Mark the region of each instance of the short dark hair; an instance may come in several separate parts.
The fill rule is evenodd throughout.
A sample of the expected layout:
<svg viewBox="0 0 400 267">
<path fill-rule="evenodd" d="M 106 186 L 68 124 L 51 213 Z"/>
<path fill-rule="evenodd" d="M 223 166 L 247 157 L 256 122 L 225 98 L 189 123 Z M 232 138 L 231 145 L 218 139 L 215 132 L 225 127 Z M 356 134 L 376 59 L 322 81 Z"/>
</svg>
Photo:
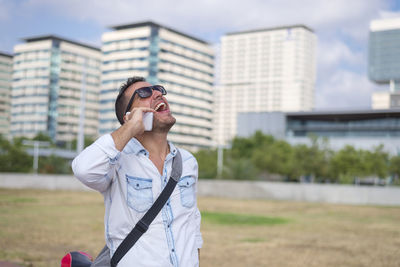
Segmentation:
<svg viewBox="0 0 400 267">
<path fill-rule="evenodd" d="M 129 100 L 129 98 L 128 97 L 124 97 L 124 94 L 127 88 L 128 88 L 133 84 L 137 82 L 146 82 L 145 78 L 138 76 L 134 76 L 132 77 L 127 79 L 127 81 L 121 85 L 118 96 L 117 97 L 115 103 L 115 110 L 117 118 L 121 125 L 124 123 L 124 122 L 123 118 L 125 114 L 124 113 L 128 104 Z"/>
</svg>

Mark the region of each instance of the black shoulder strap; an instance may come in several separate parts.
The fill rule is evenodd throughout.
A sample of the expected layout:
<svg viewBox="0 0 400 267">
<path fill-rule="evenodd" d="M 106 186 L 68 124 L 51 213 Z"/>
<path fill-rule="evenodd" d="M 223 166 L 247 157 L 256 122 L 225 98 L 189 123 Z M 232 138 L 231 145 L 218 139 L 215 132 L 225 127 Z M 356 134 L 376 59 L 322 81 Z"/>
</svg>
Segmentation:
<svg viewBox="0 0 400 267">
<path fill-rule="evenodd" d="M 118 263 L 122 258 L 145 232 L 146 232 L 149 226 L 161 210 L 172 193 L 182 173 L 182 163 L 181 154 L 177 148 L 177 153 L 173 159 L 172 165 L 172 169 L 170 178 L 167 184 L 157 199 L 152 206 L 146 213 L 138 222 L 133 229 L 122 242 L 117 249 L 114 254 L 111 260 L 111 267 L 116 267 Z"/>
</svg>

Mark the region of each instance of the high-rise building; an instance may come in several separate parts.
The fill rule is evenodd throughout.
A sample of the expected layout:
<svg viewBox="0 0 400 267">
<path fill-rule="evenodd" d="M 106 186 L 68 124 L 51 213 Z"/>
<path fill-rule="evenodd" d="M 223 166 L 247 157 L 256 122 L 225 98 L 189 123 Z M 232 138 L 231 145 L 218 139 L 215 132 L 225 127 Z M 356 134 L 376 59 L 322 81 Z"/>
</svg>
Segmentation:
<svg viewBox="0 0 400 267">
<path fill-rule="evenodd" d="M 227 34 L 221 38 L 220 79 L 219 84 L 216 88 L 215 115 L 214 120 L 215 130 L 214 134 L 215 142 L 219 145 L 225 145 L 236 135 L 237 123 L 237 112 L 298 111 L 308 111 L 314 107 L 314 93 L 316 74 L 316 36 L 311 28 L 301 25 L 290 26 L 232 33 Z"/>
<path fill-rule="evenodd" d="M 369 45 L 369 56 L 368 73 L 370 80 L 378 84 L 385 84 L 389 85 L 388 91 L 381 91 L 373 92 L 372 97 L 372 109 L 387 109 L 400 107 L 400 18 L 392 18 L 388 19 L 373 20 L 370 24 Z"/>
<path fill-rule="evenodd" d="M 400 18 L 373 20 L 370 25 L 369 46 L 369 61 L 368 70 L 369 78 L 376 83 L 385 84 L 392 82 L 391 88 L 394 88 L 399 86 L 398 82 L 400 82 Z"/>
<path fill-rule="evenodd" d="M 4 53 L 0 53 L 0 135 L 7 136 L 9 135 L 10 116 L 11 96 L 10 98 L 11 92 L 12 68 L 12 55 Z"/>
<path fill-rule="evenodd" d="M 98 133 L 98 97 L 100 92 L 101 54 L 100 49 L 91 46 L 50 35 L 22 39 L 26 42 L 14 46 L 14 60 L 13 65 L 11 135 L 33 137 L 40 132 L 48 135 L 56 142 L 69 142 L 77 138 L 81 111 L 84 111 L 84 134 L 91 137 L 96 137 Z"/>
<path fill-rule="evenodd" d="M 207 147 L 211 146 L 212 116 L 213 88 L 213 75 L 214 57 L 212 47 L 207 43 L 199 39 L 153 22 L 144 22 L 139 23 L 112 27 L 112 31 L 104 33 L 102 37 L 102 51 L 103 55 L 102 70 L 102 79 L 100 101 L 100 134 L 109 133 L 120 126 L 115 115 L 114 105 L 120 86 L 131 76 L 142 76 L 149 82 L 153 84 L 160 84 L 166 87 L 168 93 L 167 98 L 170 104 L 171 110 L 177 121 L 169 133 L 168 139 L 181 146 L 191 149 Z"/>
</svg>

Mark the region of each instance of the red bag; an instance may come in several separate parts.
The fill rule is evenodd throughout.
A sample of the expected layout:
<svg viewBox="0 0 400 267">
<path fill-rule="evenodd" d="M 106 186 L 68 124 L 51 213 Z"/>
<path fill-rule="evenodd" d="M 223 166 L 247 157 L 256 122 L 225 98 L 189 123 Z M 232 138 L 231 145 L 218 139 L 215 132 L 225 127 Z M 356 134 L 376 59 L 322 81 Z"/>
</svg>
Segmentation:
<svg viewBox="0 0 400 267">
<path fill-rule="evenodd" d="M 63 257 L 61 261 L 61 267 L 88 267 L 92 264 L 93 258 L 88 254 L 84 252 L 80 251 L 72 251 L 74 252 L 70 252 Z"/>
</svg>

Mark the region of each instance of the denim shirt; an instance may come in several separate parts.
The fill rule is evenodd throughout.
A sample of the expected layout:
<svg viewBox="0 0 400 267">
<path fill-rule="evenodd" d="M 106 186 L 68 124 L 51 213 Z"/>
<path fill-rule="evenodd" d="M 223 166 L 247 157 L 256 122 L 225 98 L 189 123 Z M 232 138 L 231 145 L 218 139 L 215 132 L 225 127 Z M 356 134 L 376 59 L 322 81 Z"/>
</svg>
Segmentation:
<svg viewBox="0 0 400 267">
<path fill-rule="evenodd" d="M 118 246 L 135 225 L 152 205 L 167 184 L 171 171 L 173 158 L 176 154 L 177 148 L 169 141 L 170 152 L 165 159 L 162 176 L 149 157 L 149 152 L 133 137 L 121 152 L 117 150 L 111 135 L 107 134 L 101 137 L 79 154 L 72 162 L 72 168 L 76 177 L 87 186 L 100 192 L 104 195 L 105 213 L 104 221 L 106 242 L 112 256 Z M 182 175 L 169 199 L 146 232 L 120 261 L 118 267 L 147 266 L 199 266 L 198 249 L 201 248 L 203 242 L 200 231 L 201 216 L 197 206 L 196 194 L 197 190 L 198 168 L 196 159 L 187 151 L 180 148 L 183 166 Z"/>
</svg>

